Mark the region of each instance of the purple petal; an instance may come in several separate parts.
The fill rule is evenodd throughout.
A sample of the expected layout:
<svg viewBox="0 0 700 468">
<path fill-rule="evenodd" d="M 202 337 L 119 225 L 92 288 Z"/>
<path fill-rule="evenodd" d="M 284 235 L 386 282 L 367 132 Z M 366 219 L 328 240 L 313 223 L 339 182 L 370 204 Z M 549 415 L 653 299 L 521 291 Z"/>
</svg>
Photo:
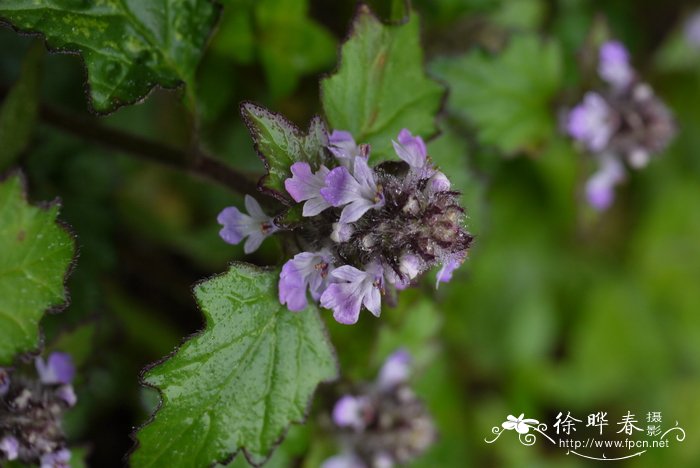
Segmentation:
<svg viewBox="0 0 700 468">
<path fill-rule="evenodd" d="M 362 158 L 355 158 L 353 176 L 359 184 L 361 188 L 362 196 L 368 199 L 374 199 L 377 195 L 377 189 L 374 172 L 369 166 L 366 159 Z"/>
<path fill-rule="evenodd" d="M 331 274 L 331 278 L 335 279 L 350 282 L 356 282 L 364 280 L 367 278 L 367 273 L 352 266 L 348 265 L 345 265 L 335 269 Z"/>
<path fill-rule="evenodd" d="M 614 185 L 606 179 L 594 176 L 586 183 L 586 197 L 589 204 L 598 211 L 604 211 L 611 205 L 614 200 Z"/>
<path fill-rule="evenodd" d="M 54 352 L 49 357 L 47 362 L 38 356 L 35 360 L 35 366 L 41 382 L 45 384 L 70 384 L 75 375 L 75 368 L 69 354 L 58 352 Z"/>
<path fill-rule="evenodd" d="M 427 157 L 427 150 L 425 144 L 420 136 L 415 137 L 406 129 L 402 129 L 398 136 L 398 142 L 392 142 L 396 153 L 400 158 L 414 168 L 421 168 L 425 166 Z"/>
<path fill-rule="evenodd" d="M 244 202 L 247 211 L 250 217 L 259 222 L 265 222 L 271 218 L 265 214 L 256 199 L 249 195 L 245 195 Z"/>
<path fill-rule="evenodd" d="M 340 130 L 334 130 L 329 137 L 329 143 L 333 145 L 337 145 L 347 143 L 352 143 L 354 146 L 355 142 L 351 133 L 346 131 Z"/>
<path fill-rule="evenodd" d="M 599 62 L 598 71 L 601 78 L 616 88 L 625 88 L 631 84 L 634 76 L 634 72 L 629 63 L 629 55 L 624 45 L 617 41 L 609 41 L 601 46 L 599 54 Z"/>
<path fill-rule="evenodd" d="M 6 459 L 10 461 L 18 459 L 19 449 L 19 441 L 15 437 L 11 436 L 6 436 L 0 440 L 0 452 L 3 452 Z"/>
<path fill-rule="evenodd" d="M 322 463 L 321 468 L 367 468 L 363 461 L 355 455 L 351 454 L 341 454 L 329 458 Z"/>
<path fill-rule="evenodd" d="M 625 173 L 623 165 L 615 157 L 605 157 L 602 161 L 600 170 L 593 175 L 586 183 L 586 197 L 589 204 L 597 210 L 602 211 L 607 210 L 614 200 L 614 187 L 625 178 Z"/>
<path fill-rule="evenodd" d="M 700 12 L 696 12 L 685 22 L 684 29 L 684 35 L 687 42 L 692 46 L 696 47 L 696 48 L 700 47 Z"/>
<path fill-rule="evenodd" d="M 363 300 L 363 304 L 374 316 L 379 317 L 381 313 L 381 294 L 379 288 L 373 286 L 366 289 Z"/>
<path fill-rule="evenodd" d="M 441 172 L 437 172 L 429 179 L 427 188 L 429 193 L 436 193 L 449 191 L 451 188 L 451 183 L 449 179 Z"/>
<path fill-rule="evenodd" d="M 331 206 L 321 195 L 320 190 L 325 186 L 325 178 L 330 171 L 323 165 L 316 174 L 312 174 L 309 164 L 304 162 L 299 162 L 291 165 L 291 171 L 294 177 L 286 179 L 285 186 L 287 190 L 296 202 L 306 201 L 303 210 L 303 216 L 314 216 Z"/>
<path fill-rule="evenodd" d="M 56 391 L 56 396 L 60 399 L 64 401 L 69 407 L 73 407 L 77 402 L 77 397 L 75 393 L 74 389 L 72 385 L 61 385 Z"/>
<path fill-rule="evenodd" d="M 453 273 L 463 262 L 464 258 L 455 257 L 451 257 L 444 261 L 442 266 L 440 270 L 437 275 L 436 288 L 438 287 L 440 282 L 449 282 L 452 278 Z"/>
<path fill-rule="evenodd" d="M 366 398 L 360 397 L 356 397 L 349 395 L 345 395 L 338 400 L 333 408 L 332 417 L 335 424 L 340 427 L 352 427 L 358 430 L 364 429 L 365 424 L 364 415 L 368 402 Z"/>
<path fill-rule="evenodd" d="M 249 235 L 244 245 L 244 253 L 249 254 L 257 250 L 267 236 L 261 232 L 253 232 L 249 234 Z"/>
<path fill-rule="evenodd" d="M 381 368 L 378 379 L 378 383 L 381 388 L 390 388 L 406 382 L 410 375 L 412 363 L 412 356 L 404 349 L 400 349 L 389 356 Z"/>
<path fill-rule="evenodd" d="M 319 190 L 324 199 L 333 206 L 337 207 L 342 206 L 358 198 L 361 198 L 360 186 L 355 179 L 350 173 L 347 168 L 341 166 L 335 168 L 329 172 L 325 179 L 325 187 Z"/>
<path fill-rule="evenodd" d="M 650 160 L 650 156 L 649 152 L 643 149 L 639 148 L 630 152 L 627 159 L 631 167 L 635 169 L 641 169 L 647 166 Z"/>
<path fill-rule="evenodd" d="M 245 237 L 249 234 L 256 224 L 252 218 L 242 213 L 235 207 L 227 207 L 218 215 L 217 219 L 218 223 L 224 226 L 220 231 L 220 237 L 226 242 L 230 244 L 237 244 Z"/>
<path fill-rule="evenodd" d="M 337 130 L 334 130 L 329 138 L 329 144 L 328 148 L 341 164 L 346 165 L 350 165 L 355 158 L 359 156 L 361 152 L 360 149 L 349 132 Z"/>
<path fill-rule="evenodd" d="M 369 210 L 377 205 L 371 201 L 364 198 L 359 198 L 344 207 L 341 213 L 339 220 L 340 224 L 347 224 L 352 223 L 358 220 Z"/>
<path fill-rule="evenodd" d="M 337 322 L 348 325 L 356 323 L 358 320 L 363 297 L 360 293 L 361 288 L 359 283 L 336 283 L 328 286 L 322 295 L 320 301 L 321 305 L 325 308 L 333 310 L 333 316 Z"/>
<path fill-rule="evenodd" d="M 48 454 L 42 456 L 40 462 L 41 463 L 40 468 L 69 468 L 69 463 L 71 456 L 71 452 L 67 449 L 62 449 L 58 451 Z"/>
<path fill-rule="evenodd" d="M 574 138 L 584 143 L 593 151 L 598 152 L 605 148 L 614 130 L 611 120 L 611 110 L 604 98 L 596 93 L 588 92 L 584 98 L 584 102 L 575 107 L 569 114 L 567 124 L 567 131 Z"/>
<path fill-rule="evenodd" d="M 281 304 L 286 304 L 290 311 L 303 311 L 308 305 L 306 294 L 307 287 L 303 277 L 292 258 L 283 266 L 280 276 L 279 287 L 279 299 Z"/>
</svg>

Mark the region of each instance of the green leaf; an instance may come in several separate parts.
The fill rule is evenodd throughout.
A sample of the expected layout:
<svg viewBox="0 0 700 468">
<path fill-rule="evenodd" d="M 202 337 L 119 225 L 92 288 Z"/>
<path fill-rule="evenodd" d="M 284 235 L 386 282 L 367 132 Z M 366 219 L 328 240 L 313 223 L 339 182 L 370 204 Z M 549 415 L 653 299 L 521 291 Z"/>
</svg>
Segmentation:
<svg viewBox="0 0 700 468">
<path fill-rule="evenodd" d="M 543 42 L 535 36 L 516 36 L 501 54 L 492 57 L 478 50 L 459 57 L 437 59 L 430 68 L 438 77 L 446 81 L 451 90 L 448 102 L 448 111 L 464 121 L 475 124 L 481 144 L 496 146 L 506 153 L 521 151 L 533 151 L 545 144 L 555 131 L 556 123 L 556 111 L 551 103 L 558 90 L 562 76 L 562 55 L 558 42 Z"/>
<path fill-rule="evenodd" d="M 291 176 L 290 167 L 293 163 L 301 161 L 307 162 L 315 169 L 325 162 L 326 156 L 325 148 L 328 143 L 328 132 L 322 120 L 318 117 L 313 118 L 308 131 L 305 135 L 291 122 L 281 115 L 251 103 L 244 103 L 241 108 L 242 116 L 255 143 L 255 149 L 265 164 L 268 174 L 261 180 L 260 185 L 264 190 L 284 202 L 291 202 L 284 186 L 284 181 Z"/>
<path fill-rule="evenodd" d="M 64 283 L 75 252 L 73 237 L 56 223 L 59 207 L 56 202 L 43 209 L 31 206 L 25 200 L 20 176 L 13 176 L 0 184 L 0 365 L 10 364 L 17 353 L 29 351 L 39 345 L 39 322 L 47 308 L 63 305 L 67 298 Z"/>
<path fill-rule="evenodd" d="M 146 2 L 138 0 L 104 0 L 100 1 L 54 0 L 13 0 L 1 2 L 0 15 L 20 30 L 43 33 L 51 49 L 68 52 L 80 52 L 86 65 L 93 107 L 99 112 L 109 112 L 122 105 L 133 103 L 141 99 L 157 84 L 171 89 L 186 82 L 189 98 L 194 95 L 194 75 L 210 32 L 216 20 L 218 12 L 211 0 L 154 0 Z"/>
<path fill-rule="evenodd" d="M 329 125 L 334 129 L 350 131 L 359 143 L 368 143 L 372 145 L 372 157 L 375 161 L 392 157 L 391 142 L 402 128 L 408 128 L 413 133 L 426 138 L 436 133 L 435 116 L 439 109 L 444 89 L 424 74 L 418 15 L 413 14 L 404 25 L 384 25 L 365 7 L 361 7 L 355 19 L 351 36 L 342 48 L 340 65 L 336 74 L 321 81 L 322 103 Z"/>
<path fill-rule="evenodd" d="M 266 270 L 236 262 L 228 272 L 198 285 L 195 289 L 195 296 L 206 318 L 207 327 L 200 335 L 185 343 L 173 357 L 148 372 L 145 377 L 146 384 L 159 388 L 164 402 L 152 421 L 137 434 L 140 445 L 132 457 L 131 465 L 135 467 L 158 466 L 206 466 L 225 460 L 241 448 L 251 463 L 261 464 L 268 457 L 290 424 L 303 419 L 311 397 L 318 383 L 336 378 L 337 371 L 334 354 L 316 310 L 311 308 L 299 313 L 292 313 L 279 303 L 276 292 L 278 271 Z"/>
<path fill-rule="evenodd" d="M 0 154 L 0 171 L 10 166 L 26 149 L 29 144 L 37 120 L 40 88 L 41 69 L 43 54 L 43 48 L 39 42 L 35 42 L 29 50 L 24 60 L 19 78 L 7 95 L 0 108 Z"/>
</svg>

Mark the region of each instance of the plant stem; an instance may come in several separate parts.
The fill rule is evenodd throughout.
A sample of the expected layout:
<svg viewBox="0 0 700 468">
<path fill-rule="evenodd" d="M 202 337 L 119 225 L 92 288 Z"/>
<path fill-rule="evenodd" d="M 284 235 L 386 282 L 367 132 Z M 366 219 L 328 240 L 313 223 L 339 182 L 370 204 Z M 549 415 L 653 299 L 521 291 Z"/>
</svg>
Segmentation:
<svg viewBox="0 0 700 468">
<path fill-rule="evenodd" d="M 257 185 L 249 176 L 235 169 L 198 149 L 187 151 L 108 127 L 98 122 L 95 118 L 82 116 L 70 113 L 42 103 L 39 107 L 39 117 L 43 123 L 69 134 L 112 150 L 194 174 L 217 183 L 235 192 L 242 194 L 258 192 Z M 7 93 L 7 88 L 0 86 L 0 98 L 3 99 Z"/>
</svg>

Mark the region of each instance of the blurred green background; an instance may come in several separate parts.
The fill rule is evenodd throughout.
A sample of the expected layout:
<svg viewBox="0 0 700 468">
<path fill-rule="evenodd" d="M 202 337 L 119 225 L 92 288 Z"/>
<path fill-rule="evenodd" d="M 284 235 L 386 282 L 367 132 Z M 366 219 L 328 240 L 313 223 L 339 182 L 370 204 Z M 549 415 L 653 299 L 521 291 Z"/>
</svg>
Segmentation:
<svg viewBox="0 0 700 468">
<path fill-rule="evenodd" d="M 416 0 L 414 7 L 422 17 L 426 61 L 462 54 L 478 46 L 497 53 L 512 36 L 534 32 L 560 43 L 562 78 L 550 105 L 551 132 L 536 147 L 507 154 L 481 140 L 473 127 L 448 111 L 441 117 L 443 135 L 430 146 L 431 155 L 462 191 L 476 240 L 469 259 L 452 282 L 434 290 L 433 280 L 403 294 L 397 308 L 386 308 L 380 321 L 365 314 L 357 327 L 342 327 L 326 316 L 346 380 L 371 380 L 385 356 L 402 344 L 417 356 L 416 387 L 436 418 L 442 438 L 415 466 L 582 466 L 592 463 L 540 442 L 524 448 L 511 433 L 492 445 L 483 442 L 508 414 L 522 414 L 551 424 L 559 410 L 585 420 L 586 414 L 607 410 L 612 426 L 629 410 L 641 420 L 648 411 L 662 411 L 666 428 L 678 421 L 688 438 L 618 465 L 700 467 L 700 70 L 700 53 L 682 37 L 683 23 L 699 4 L 685 1 L 608 0 Z M 3 168 L 17 164 L 26 170 L 32 200 L 63 199 L 62 217 L 79 236 L 80 258 L 69 284 L 73 303 L 63 314 L 46 317 L 44 325 L 50 346 L 73 351 L 83 369 L 77 388 L 81 403 L 72 411 L 67 425 L 73 441 L 89 448 L 90 466 L 119 466 L 130 446 L 129 431 L 145 421 L 158 398 L 138 385 L 139 369 L 169 353 L 183 338 L 201 328 L 202 320 L 190 292 L 194 282 L 224 270 L 230 260 L 244 258 L 242 250 L 219 240 L 216 215 L 223 207 L 241 203 L 243 198 L 193 176 L 111 151 L 40 122 L 30 146 L 13 161 L 0 160 Z M 356 3 L 348 0 L 240 0 L 228 2 L 198 73 L 198 125 L 176 91 L 155 90 L 145 101 L 98 120 L 112 128 L 184 148 L 196 142 L 231 165 L 254 176 L 264 171 L 237 111 L 240 100 L 253 100 L 282 113 L 301 126 L 319 111 L 318 77 L 334 70 L 338 46 L 346 34 Z M 670 106 L 680 127 L 672 147 L 643 171 L 632 173 L 609 212 L 594 214 L 583 202 L 582 185 L 594 166 L 557 129 L 557 114 L 581 97 L 587 81 L 578 68 L 592 28 L 600 27 L 629 46 L 636 67 Z M 41 99 L 44 104 L 97 122 L 87 112 L 83 67 L 77 55 L 46 55 L 41 68 Z M 270 462 L 274 466 L 314 466 L 337 449 L 318 423 L 332 402 L 333 390 L 321 391 L 308 427 L 295 429 Z M 4 26 L 0 30 L 0 85 L 6 91 L 16 80 L 33 40 Z M 280 264 L 280 247 L 270 241 L 246 260 L 258 264 Z M 392 15 L 391 1 L 369 3 L 384 19 Z"/>
</svg>

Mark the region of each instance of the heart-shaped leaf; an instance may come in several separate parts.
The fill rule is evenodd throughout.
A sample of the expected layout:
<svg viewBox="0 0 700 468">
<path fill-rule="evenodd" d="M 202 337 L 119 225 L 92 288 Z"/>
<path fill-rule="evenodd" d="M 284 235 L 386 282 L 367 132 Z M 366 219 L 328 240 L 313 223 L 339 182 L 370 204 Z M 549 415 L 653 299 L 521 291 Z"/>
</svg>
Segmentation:
<svg viewBox="0 0 700 468">
<path fill-rule="evenodd" d="M 278 271 L 266 270 L 237 262 L 224 274 L 199 284 L 195 289 L 196 298 L 206 318 L 207 326 L 202 333 L 184 344 L 174 356 L 147 372 L 144 382 L 161 390 L 162 404 L 151 422 L 137 433 L 139 446 L 131 458 L 131 465 L 136 468 L 151 466 L 207 466 L 230 459 L 232 453 L 243 450 L 250 463 L 260 464 L 266 460 L 291 423 L 302 421 L 312 395 L 319 383 L 336 378 L 337 370 L 334 354 L 317 311 L 311 308 L 299 313 L 292 313 L 279 303 L 276 292 Z"/>
<path fill-rule="evenodd" d="M 439 109 L 444 90 L 441 86 L 427 77 L 424 71 L 418 15 L 412 14 L 407 23 L 400 25 L 383 25 L 365 6 L 361 6 L 354 21 L 352 34 L 342 48 L 340 65 L 336 74 L 321 81 L 322 103 L 329 124 L 333 129 L 350 131 L 358 143 L 370 143 L 372 147 L 372 159 L 376 161 L 393 157 L 391 140 L 396 138 L 401 129 L 408 128 L 412 133 L 426 138 L 436 133 L 435 117 Z"/>
<path fill-rule="evenodd" d="M 218 14 L 217 9 L 210 0 L 114 0 L 88 1 L 8 0 L 0 3 L 0 16 L 22 31 L 43 33 L 50 48 L 60 51 L 81 53 L 86 66 L 93 108 L 99 112 L 110 112 L 119 106 L 139 101 L 156 85 L 172 88 L 186 82 L 188 95 L 192 96 L 195 71 Z"/>
<path fill-rule="evenodd" d="M 0 365 L 9 365 L 17 353 L 28 352 L 39 345 L 39 323 L 46 309 L 64 304 L 67 298 L 64 283 L 75 252 L 74 240 L 70 233 L 56 223 L 59 207 L 56 202 L 43 209 L 29 205 L 24 198 L 21 177 L 16 175 L 0 183 Z"/>
</svg>

